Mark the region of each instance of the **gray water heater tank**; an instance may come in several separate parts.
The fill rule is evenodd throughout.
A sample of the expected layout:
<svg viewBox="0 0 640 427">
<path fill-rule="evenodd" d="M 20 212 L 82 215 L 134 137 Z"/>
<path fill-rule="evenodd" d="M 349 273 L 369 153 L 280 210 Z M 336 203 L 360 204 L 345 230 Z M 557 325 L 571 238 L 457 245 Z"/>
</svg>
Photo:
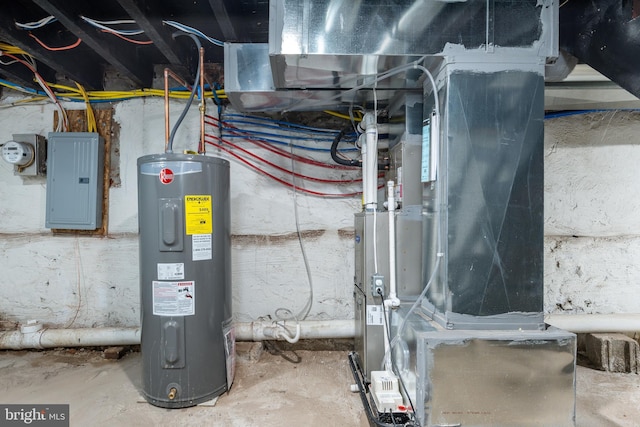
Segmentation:
<svg viewBox="0 0 640 427">
<path fill-rule="evenodd" d="M 181 408 L 195 405 L 220 395 L 228 389 L 233 378 L 235 343 L 232 325 L 231 295 L 229 182 L 229 162 L 223 159 L 199 155 L 175 154 L 147 155 L 138 159 L 138 200 L 142 337 L 141 341 L 143 393 L 147 401 L 153 405 L 168 408 Z"/>
</svg>

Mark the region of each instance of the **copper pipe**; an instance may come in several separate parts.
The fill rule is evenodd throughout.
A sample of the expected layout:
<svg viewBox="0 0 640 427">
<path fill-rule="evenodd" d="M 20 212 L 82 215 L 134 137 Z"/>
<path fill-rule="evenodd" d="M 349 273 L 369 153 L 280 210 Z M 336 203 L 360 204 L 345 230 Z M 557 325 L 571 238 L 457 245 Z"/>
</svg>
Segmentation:
<svg viewBox="0 0 640 427">
<path fill-rule="evenodd" d="M 199 57 L 200 79 L 200 91 L 201 101 L 199 111 L 200 109 L 200 143 L 198 152 L 203 155 L 206 153 L 205 142 L 205 117 L 206 109 L 204 93 L 204 49 L 202 46 L 199 51 Z"/>
<path fill-rule="evenodd" d="M 169 138 L 170 133 L 169 126 L 169 100 L 168 79 L 168 75 L 169 69 L 165 67 L 164 72 L 164 109 L 165 131 L 165 154 L 168 150 Z"/>
<path fill-rule="evenodd" d="M 190 85 L 178 75 L 168 68 L 164 68 L 164 107 L 165 129 L 165 154 L 168 150 L 169 141 L 170 135 L 169 94 L 169 88 L 168 84 L 170 76 L 179 83 L 189 90 Z"/>
</svg>

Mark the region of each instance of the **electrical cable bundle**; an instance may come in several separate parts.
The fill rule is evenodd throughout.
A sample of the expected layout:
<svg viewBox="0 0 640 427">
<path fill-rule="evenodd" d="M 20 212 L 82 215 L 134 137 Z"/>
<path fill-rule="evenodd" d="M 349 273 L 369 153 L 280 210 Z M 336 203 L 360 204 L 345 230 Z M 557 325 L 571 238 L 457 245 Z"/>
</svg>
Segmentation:
<svg viewBox="0 0 640 427">
<path fill-rule="evenodd" d="M 153 41 L 148 40 L 146 41 L 131 39 L 130 36 L 135 36 L 144 34 L 144 30 L 139 28 L 127 29 L 117 29 L 110 26 L 115 25 L 136 25 L 136 21 L 130 19 L 118 20 L 102 21 L 89 18 L 85 16 L 80 16 L 81 19 L 90 25 L 98 29 L 102 32 L 114 35 L 130 43 L 141 45 L 146 45 L 153 44 Z"/>
<path fill-rule="evenodd" d="M 136 98 L 157 97 L 163 97 L 164 93 L 162 89 L 138 89 L 127 91 L 85 91 L 90 103 L 104 103 L 124 101 Z M 79 102 L 86 102 L 85 97 L 79 89 L 72 87 L 59 84 L 47 83 L 50 88 L 59 90 L 54 93 L 57 98 L 64 101 Z M 0 78 L 0 85 L 26 94 L 34 96 L 34 98 L 23 101 L 25 102 L 39 101 L 47 95 L 45 92 L 25 87 Z M 191 93 L 185 88 L 172 88 L 169 95 L 173 99 L 188 99 Z M 223 89 L 212 90 L 205 90 L 204 98 L 212 98 L 215 96 L 221 99 L 227 99 Z M 5 56 L 6 54 L 2 47 L 0 42 L 0 50 Z M 10 65 L 6 63 L 1 63 L 4 65 Z"/>
<path fill-rule="evenodd" d="M 14 46 L 3 43 L 0 43 L 0 56 L 5 57 L 5 56 L 13 60 L 11 63 L 20 63 L 29 69 L 34 75 L 34 79 L 43 90 L 42 95 L 47 97 L 54 103 L 60 114 L 60 118 L 56 131 L 64 131 L 68 130 L 68 120 L 65 108 L 63 108 L 56 95 L 41 75 L 37 72 L 36 64 L 32 57 L 26 52 L 21 49 Z M 17 56 L 17 55 L 23 56 L 21 58 Z M 3 65 L 7 65 L 5 62 Z"/>
<path fill-rule="evenodd" d="M 286 135 L 273 133 L 272 136 L 280 138 L 276 141 L 272 138 L 264 139 L 264 132 L 237 128 L 226 121 L 220 122 L 216 117 L 206 116 L 206 123 L 219 129 L 222 122 L 222 137 L 209 133 L 205 134 L 207 143 L 225 153 L 256 172 L 288 187 L 309 195 L 320 197 L 352 197 L 360 195 L 362 191 L 338 193 L 318 191 L 296 185 L 294 180 L 333 185 L 344 185 L 357 184 L 361 183 L 361 178 L 356 176 L 342 179 L 322 178 L 303 174 L 279 165 L 248 149 L 241 147 L 239 142 L 231 142 L 229 137 L 234 136 L 259 148 L 292 161 L 327 169 L 350 171 L 356 171 L 357 169 L 324 162 L 284 150 L 273 145 L 276 142 L 287 145 L 291 148 L 314 151 L 329 151 L 329 149 L 295 144 L 285 141 L 281 138 L 308 140 L 312 139 L 309 134 L 328 135 L 337 132 L 332 130 L 306 127 L 290 123 L 280 122 L 269 119 L 243 116 L 252 119 L 253 124 L 263 122 L 267 126 L 271 126 L 275 123 L 282 125 L 289 126 L 288 130 L 295 129 L 293 134 Z M 278 172 L 269 172 L 257 164 L 260 163 Z M 274 173 L 285 174 L 289 179 L 283 179 Z M 300 135 L 300 130 L 307 132 L 306 136 Z"/>
</svg>

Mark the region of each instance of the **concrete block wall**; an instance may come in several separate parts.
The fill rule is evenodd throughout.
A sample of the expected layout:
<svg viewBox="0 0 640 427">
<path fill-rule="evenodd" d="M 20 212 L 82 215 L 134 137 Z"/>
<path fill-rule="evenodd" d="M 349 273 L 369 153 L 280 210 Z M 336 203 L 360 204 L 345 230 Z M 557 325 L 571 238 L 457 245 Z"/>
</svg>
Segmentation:
<svg viewBox="0 0 640 427">
<path fill-rule="evenodd" d="M 142 155 L 162 152 L 164 148 L 163 103 L 161 99 L 141 99 L 116 104 L 114 119 L 120 126 L 120 187 L 110 189 L 109 237 L 55 236 L 45 227 L 46 180 L 14 177 L 12 166 L 0 160 L 0 265 L 0 321 L 19 322 L 35 319 L 55 327 L 135 326 L 139 324 L 137 185 L 136 160 Z M 237 320 L 248 321 L 273 314 L 277 308 L 286 308 L 297 314 L 305 305 L 310 291 L 305 267 L 297 237 L 294 212 L 294 197 L 298 207 L 299 224 L 309 261 L 315 300 L 308 319 L 348 319 L 353 317 L 353 213 L 360 209 L 360 198 L 322 199 L 294 192 L 232 161 L 231 178 L 233 306 Z M 0 109 L 0 141 L 9 141 L 13 133 L 38 133 L 46 136 L 52 129 L 53 109 L 51 105 L 26 105 Z M 198 109 L 192 108 L 176 137 L 174 150 L 195 149 L 199 135 Z M 174 120 L 185 104 L 176 102 L 172 107 Z M 5 99 L 1 103 L 9 103 L 17 99 Z"/>
<path fill-rule="evenodd" d="M 640 313 L 640 265 L 637 261 L 640 253 L 640 111 L 610 111 L 569 116 L 547 120 L 545 135 L 545 310 L 549 313 Z"/>
<path fill-rule="evenodd" d="M 0 160 L 0 320 L 23 322 L 34 318 L 55 327 L 134 326 L 139 324 L 136 158 L 163 150 L 164 135 L 162 99 L 142 99 L 115 104 L 115 120 L 120 126 L 120 187 L 110 189 L 109 237 L 54 236 L 44 226 L 46 188 L 44 180 L 27 180 L 14 176 L 11 166 Z M 640 267 L 635 262 L 640 254 L 640 220 L 636 219 L 640 204 L 640 177 L 636 165 L 640 164 L 640 114 L 625 112 L 610 112 L 553 119 L 546 122 L 545 192 L 545 311 L 597 313 L 640 312 L 637 295 L 640 284 Z M 313 281 L 314 302 L 309 319 L 349 319 L 353 317 L 353 213 L 360 210 L 360 199 L 322 199 L 295 193 L 233 161 L 231 171 L 234 307 L 237 320 L 246 321 L 273 314 L 281 306 L 297 314 L 304 306 L 310 290 L 297 238 L 294 213 L 294 197 L 298 206 L 299 220 Z M 25 104 L 0 109 L 0 141 L 8 141 L 13 133 L 37 133 L 45 135 L 52 129 L 53 106 Z M 176 139 L 176 150 L 193 149 L 198 137 L 197 109 L 191 110 Z M 174 117 L 184 104 L 173 104 Z M 5 105 L 17 99 L 3 99 L 0 103 Z"/>
</svg>

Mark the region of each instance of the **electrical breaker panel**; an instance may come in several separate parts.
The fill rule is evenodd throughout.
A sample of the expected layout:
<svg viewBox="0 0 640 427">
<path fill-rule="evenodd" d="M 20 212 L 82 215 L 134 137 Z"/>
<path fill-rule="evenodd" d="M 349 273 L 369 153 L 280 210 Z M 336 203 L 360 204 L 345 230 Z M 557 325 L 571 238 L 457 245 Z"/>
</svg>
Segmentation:
<svg viewBox="0 0 640 427">
<path fill-rule="evenodd" d="M 87 133 L 64 132 L 66 133 L 49 133 L 48 139 L 47 176 L 46 221 L 45 226 L 49 228 L 66 229 L 93 230 L 102 227 L 102 211 L 104 160 L 104 140 L 96 133 Z"/>
</svg>

